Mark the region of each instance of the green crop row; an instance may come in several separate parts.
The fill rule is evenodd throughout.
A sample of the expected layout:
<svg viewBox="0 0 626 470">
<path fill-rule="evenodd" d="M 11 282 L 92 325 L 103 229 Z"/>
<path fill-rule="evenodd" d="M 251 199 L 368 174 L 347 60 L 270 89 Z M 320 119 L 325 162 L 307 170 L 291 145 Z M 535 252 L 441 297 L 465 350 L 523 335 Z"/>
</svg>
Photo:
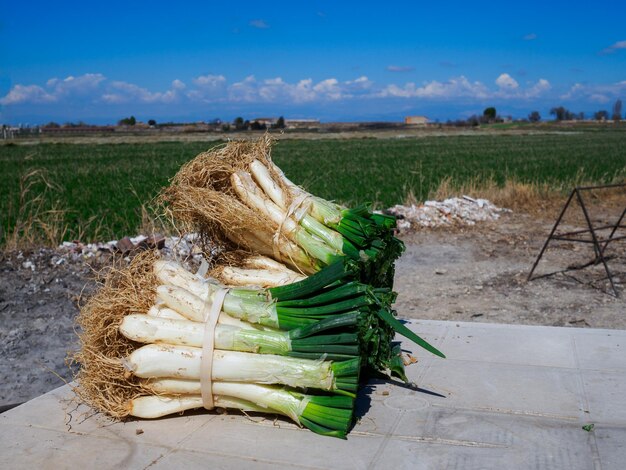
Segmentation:
<svg viewBox="0 0 626 470">
<path fill-rule="evenodd" d="M 349 204 L 370 201 L 381 207 L 402 203 L 410 192 L 423 201 L 445 178 L 457 183 L 491 181 L 503 184 L 506 180 L 562 186 L 573 181 L 606 182 L 613 180 L 626 169 L 626 132 L 584 132 L 558 134 L 453 136 L 397 139 L 305 140 L 281 140 L 273 150 L 273 158 L 291 179 L 315 194 Z M 0 161 L 3 183 L 0 187 L 0 244 L 18 219 L 27 213 L 25 206 L 29 199 L 41 195 L 47 209 L 53 207 L 62 211 L 62 217 L 67 230 L 63 238 L 107 239 L 136 234 L 141 224 L 141 206 L 152 199 L 182 165 L 211 144 L 171 142 L 148 144 L 53 144 L 0 146 Z M 28 191 L 24 191 L 23 176 L 33 169 L 41 169 Z"/>
</svg>

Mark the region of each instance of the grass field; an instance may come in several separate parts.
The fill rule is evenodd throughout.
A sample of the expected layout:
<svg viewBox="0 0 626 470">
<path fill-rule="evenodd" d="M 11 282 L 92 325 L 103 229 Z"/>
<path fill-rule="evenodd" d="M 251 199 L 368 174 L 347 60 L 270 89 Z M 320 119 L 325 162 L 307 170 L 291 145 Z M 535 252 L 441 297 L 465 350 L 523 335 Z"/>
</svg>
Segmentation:
<svg viewBox="0 0 626 470">
<path fill-rule="evenodd" d="M 470 183 L 475 187 L 487 182 L 502 184 L 507 180 L 563 187 L 579 182 L 607 182 L 623 177 L 626 166 L 626 132 L 607 131 L 528 135 L 491 135 L 432 137 L 409 139 L 281 140 L 273 151 L 274 159 L 289 177 L 315 194 L 350 204 L 371 200 L 381 207 L 403 202 L 410 193 L 422 201 L 446 179 L 460 185 Z M 53 144 L 0 146 L 0 162 L 4 181 L 0 188 L 1 240 L 5 242 L 16 220 L 20 203 L 20 178 L 35 168 L 43 172 L 31 179 L 33 184 L 21 204 L 40 193 L 39 210 L 44 211 L 54 206 L 67 230 L 62 234 L 65 239 L 107 239 L 136 234 L 141 224 L 141 204 L 154 197 L 181 165 L 208 147 L 207 143 L 172 142 L 149 144 Z M 46 188 L 40 176 L 55 186 Z M 29 216 L 26 210 L 20 218 Z"/>
</svg>

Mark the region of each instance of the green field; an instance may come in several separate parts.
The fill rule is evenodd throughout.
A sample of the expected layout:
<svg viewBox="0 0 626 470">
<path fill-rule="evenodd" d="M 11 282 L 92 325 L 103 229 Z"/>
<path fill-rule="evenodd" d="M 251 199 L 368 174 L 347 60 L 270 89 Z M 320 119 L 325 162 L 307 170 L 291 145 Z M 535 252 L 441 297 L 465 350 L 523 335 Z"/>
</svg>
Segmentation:
<svg viewBox="0 0 626 470">
<path fill-rule="evenodd" d="M 458 183 L 491 179 L 501 183 L 508 179 L 526 182 L 560 185 L 577 180 L 608 182 L 623 174 L 626 167 L 626 131 L 597 131 L 530 135 L 490 135 L 431 137 L 405 139 L 281 140 L 273 150 L 274 159 L 290 178 L 320 196 L 351 204 L 368 200 L 384 207 L 403 202 L 410 190 L 422 200 L 447 177 Z M 0 161 L 3 176 L 0 191 L 0 210 L 3 235 L 14 222 L 19 201 L 20 177 L 31 169 L 42 169 L 57 188 L 46 191 L 46 198 L 65 211 L 64 218 L 69 230 L 65 238 L 71 239 L 81 235 L 86 240 L 93 238 L 107 239 L 136 234 L 141 222 L 140 204 L 151 199 L 183 163 L 207 148 L 210 144 L 173 142 L 149 144 L 52 144 L 0 146 Z M 30 194 L 41 192 L 44 186 L 38 183 Z"/>
</svg>

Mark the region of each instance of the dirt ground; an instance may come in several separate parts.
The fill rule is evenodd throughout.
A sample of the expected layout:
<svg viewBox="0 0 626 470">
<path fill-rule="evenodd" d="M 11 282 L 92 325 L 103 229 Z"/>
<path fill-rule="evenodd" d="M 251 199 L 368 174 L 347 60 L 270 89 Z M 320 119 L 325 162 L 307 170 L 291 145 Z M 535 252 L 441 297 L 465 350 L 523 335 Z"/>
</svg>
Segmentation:
<svg viewBox="0 0 626 470">
<path fill-rule="evenodd" d="M 426 229 L 402 235 L 408 249 L 397 264 L 396 289 L 399 295 L 396 305 L 400 317 L 410 318 L 555 326 L 626 329 L 626 288 L 626 242 L 617 242 L 609 246 L 605 255 L 616 256 L 609 261 L 621 298 L 612 296 L 602 265 L 527 282 L 526 277 L 553 223 L 553 212 L 542 217 L 509 213 L 496 222 L 486 222 L 470 228 L 452 228 Z M 38 250 L 32 253 L 0 255 L 0 407 L 26 401 L 58 386 L 71 377 L 71 372 L 65 364 L 66 353 L 78 346 L 73 325 L 80 294 L 88 295 L 94 288 L 92 269 L 83 261 L 62 261 L 53 250 Z M 537 274 L 555 271 L 571 264 L 591 260 L 593 252 L 587 244 L 565 242 L 548 251 L 538 268 Z M 580 220 L 574 220 L 568 227 L 579 227 Z"/>
<path fill-rule="evenodd" d="M 613 256 L 608 262 L 620 299 L 614 296 L 602 264 L 563 273 L 557 272 L 570 266 L 583 264 L 594 259 L 592 247 L 586 244 L 566 242 L 552 242 L 539 264 L 531 281 L 527 281 L 528 275 L 552 227 L 553 221 L 538 220 L 528 215 L 506 214 L 500 221 L 485 223 L 479 227 L 461 230 L 441 230 L 421 231 L 404 237 L 407 249 L 397 265 L 395 290 L 399 293 L 396 307 L 401 317 L 424 319 L 557 326 L 626 329 L 626 291 L 623 284 L 626 279 L 626 242 L 615 242 L 607 247 L 606 257 Z M 537 277 L 554 272 L 558 273 L 547 277 Z"/>
</svg>

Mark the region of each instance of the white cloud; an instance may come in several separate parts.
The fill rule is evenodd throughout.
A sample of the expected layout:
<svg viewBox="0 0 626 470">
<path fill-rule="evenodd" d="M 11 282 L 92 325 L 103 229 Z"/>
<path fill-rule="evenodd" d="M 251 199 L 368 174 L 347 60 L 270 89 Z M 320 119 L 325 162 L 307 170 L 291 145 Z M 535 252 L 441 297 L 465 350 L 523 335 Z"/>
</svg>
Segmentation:
<svg viewBox="0 0 626 470">
<path fill-rule="evenodd" d="M 354 80 L 345 82 L 346 84 L 351 86 L 355 85 L 359 87 L 368 88 L 372 85 L 372 83 L 368 78 L 367 76 L 362 76 Z"/>
<path fill-rule="evenodd" d="M 333 100 L 337 100 L 343 97 L 341 89 L 338 80 L 334 78 L 330 78 L 322 81 L 313 87 L 313 89 L 319 97 L 328 99 Z"/>
<path fill-rule="evenodd" d="M 512 77 L 507 73 L 502 73 L 495 81 L 496 85 L 502 89 L 510 90 L 514 90 L 519 88 L 519 83 Z"/>
<path fill-rule="evenodd" d="M 599 93 L 595 93 L 590 95 L 589 94 L 589 99 L 594 102 L 603 104 L 608 103 L 611 99 L 607 96 Z"/>
<path fill-rule="evenodd" d="M 530 33 L 523 36 L 523 40 L 527 41 L 531 41 L 537 39 L 538 35 L 534 33 Z"/>
<path fill-rule="evenodd" d="M 8 93 L 7 95 L 0 99 L 0 105 L 14 105 L 28 103 L 32 103 L 36 104 L 43 103 L 51 103 L 56 101 L 57 99 L 54 95 L 47 93 L 42 87 L 35 85 L 30 85 L 26 86 L 18 84 L 13 87 Z"/>
<path fill-rule="evenodd" d="M 196 88 L 187 92 L 187 97 L 195 101 L 212 102 L 217 101 L 224 98 L 226 91 L 227 79 L 222 75 L 215 75 L 210 74 L 202 76 L 196 77 L 192 81 Z"/>
<path fill-rule="evenodd" d="M 86 74 L 77 77 L 69 76 L 62 80 L 57 78 L 50 79 L 46 84 L 48 88 L 52 89 L 52 93 L 59 97 L 62 95 L 76 96 L 87 95 L 96 91 L 106 79 L 103 74 Z"/>
<path fill-rule="evenodd" d="M 297 83 L 293 90 L 293 97 L 296 102 L 302 102 L 313 101 L 315 98 L 315 93 L 313 90 L 313 80 L 309 78 L 301 80 Z"/>
<path fill-rule="evenodd" d="M 561 99 L 569 100 L 570 99 L 577 98 L 584 94 L 585 86 L 579 83 L 575 83 L 568 91 L 560 96 Z"/>
<path fill-rule="evenodd" d="M 626 91 L 626 81 L 622 81 L 610 84 L 591 84 L 585 85 L 578 83 L 574 84 L 568 91 L 560 96 L 561 99 L 568 100 L 586 100 L 597 103 L 606 103 L 612 100 L 620 98 Z"/>
<path fill-rule="evenodd" d="M 134 84 L 121 81 L 115 81 L 110 84 L 111 91 L 102 95 L 102 100 L 107 103 L 112 104 L 117 104 L 137 102 L 150 104 L 157 103 L 170 103 L 178 101 L 180 97 L 180 90 L 185 88 L 184 83 L 179 80 L 173 80 L 171 90 L 163 92 L 153 92 Z"/>
<path fill-rule="evenodd" d="M 288 90 L 289 85 L 280 77 L 269 79 L 264 80 L 262 84 L 260 84 L 258 91 L 259 96 L 262 100 L 267 101 L 276 101 L 282 98 L 283 96 Z"/>
<path fill-rule="evenodd" d="M 541 78 L 538 82 L 531 87 L 524 93 L 527 98 L 535 98 L 548 91 L 552 88 L 552 87 L 548 80 Z"/>
<path fill-rule="evenodd" d="M 386 67 L 387 72 L 388 71 L 398 73 L 403 73 L 410 72 L 415 70 L 415 68 L 411 66 L 406 66 L 390 65 Z"/>
<path fill-rule="evenodd" d="M 316 83 L 311 78 L 303 79 L 295 83 L 286 82 L 280 77 L 271 78 L 259 81 L 252 75 L 241 81 L 228 86 L 226 99 L 237 102 L 284 102 L 303 103 L 317 101 L 333 101 L 352 98 L 356 96 L 365 96 L 373 83 L 367 77 L 363 76 L 351 81 L 341 82 L 335 78 L 328 78 Z"/>
<path fill-rule="evenodd" d="M 186 88 L 186 85 L 181 80 L 177 79 L 175 79 L 172 83 L 172 89 L 177 90 L 182 90 Z"/>
<path fill-rule="evenodd" d="M 484 98 L 490 95 L 487 89 L 481 82 L 471 82 L 464 76 L 450 79 L 446 82 L 432 81 L 425 84 L 421 87 L 417 87 L 414 83 L 410 82 L 401 87 L 394 85 L 389 85 L 380 92 L 380 97 L 394 97 L 407 98 L 448 99 L 457 97 Z"/>
<path fill-rule="evenodd" d="M 258 86 L 258 84 L 254 76 L 252 75 L 247 77 L 243 81 L 232 84 L 228 89 L 228 98 L 230 101 L 241 102 L 254 102 L 257 95 L 256 91 Z"/>
<path fill-rule="evenodd" d="M 249 25 L 255 28 L 260 29 L 266 29 L 270 28 L 269 24 L 268 24 L 262 19 L 254 19 L 249 22 Z"/>
<path fill-rule="evenodd" d="M 622 49 L 626 49 L 626 40 L 622 41 L 619 41 L 606 48 L 601 51 L 602 54 L 611 54 L 617 51 Z"/>
<path fill-rule="evenodd" d="M 366 76 L 361 76 L 345 81 L 332 76 L 317 81 L 311 78 L 289 81 L 279 76 L 258 80 L 253 74 L 238 81 L 230 82 L 224 75 L 216 74 L 201 75 L 191 79 L 186 83 L 179 79 L 174 79 L 166 90 L 151 90 L 134 83 L 108 79 L 101 74 L 89 74 L 50 79 L 44 85 L 30 84 L 16 84 L 0 101 L 0 105 L 17 107 L 38 104 L 54 105 L 55 109 L 77 109 L 97 109 L 97 106 L 143 104 L 147 106 L 159 104 L 172 105 L 172 110 L 177 103 L 187 106 L 205 103 L 218 103 L 224 107 L 248 104 L 274 104 L 284 106 L 314 103 L 330 103 L 340 101 L 376 100 L 395 99 L 396 109 L 415 104 L 410 100 L 446 101 L 459 100 L 470 102 L 532 101 L 547 97 L 558 98 L 550 82 L 543 78 L 535 82 L 527 82 L 522 85 L 507 73 L 501 73 L 490 87 L 479 81 L 471 81 L 464 76 L 453 77 L 446 81 L 433 80 L 418 84 L 411 82 L 384 84 L 375 83 Z M 576 84 L 560 97 L 566 100 L 585 100 L 591 103 L 605 103 L 626 93 L 626 80 L 612 84 L 596 85 Z"/>
<path fill-rule="evenodd" d="M 192 80 L 194 84 L 200 87 L 204 87 L 215 88 L 221 86 L 226 83 L 226 78 L 222 75 L 210 75 L 200 76 Z"/>
<path fill-rule="evenodd" d="M 0 99 L 0 104 L 6 105 L 10 105 L 31 103 L 36 104 L 57 102 L 63 100 L 79 98 L 92 95 L 97 92 L 105 78 L 102 74 L 86 74 L 77 77 L 69 76 L 64 79 L 52 78 L 47 81 L 44 88 L 37 85 L 15 85 L 6 96 Z"/>
</svg>

